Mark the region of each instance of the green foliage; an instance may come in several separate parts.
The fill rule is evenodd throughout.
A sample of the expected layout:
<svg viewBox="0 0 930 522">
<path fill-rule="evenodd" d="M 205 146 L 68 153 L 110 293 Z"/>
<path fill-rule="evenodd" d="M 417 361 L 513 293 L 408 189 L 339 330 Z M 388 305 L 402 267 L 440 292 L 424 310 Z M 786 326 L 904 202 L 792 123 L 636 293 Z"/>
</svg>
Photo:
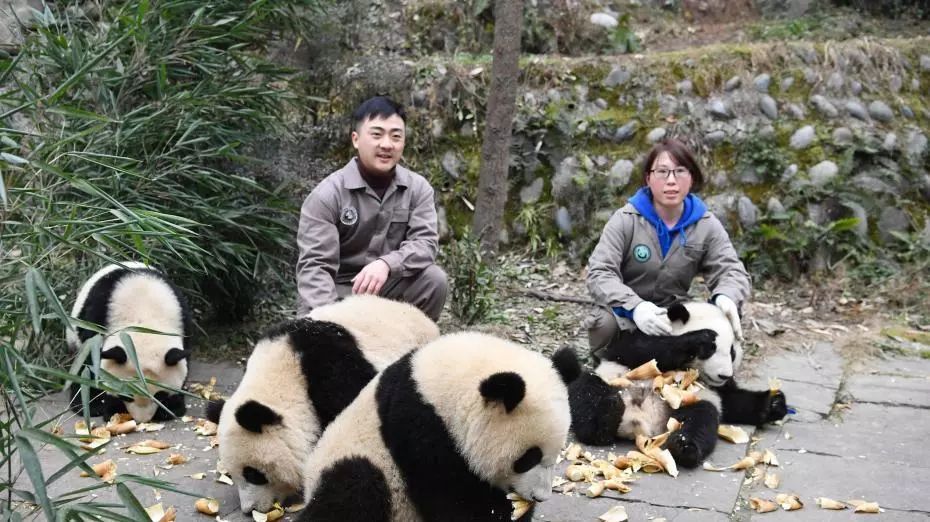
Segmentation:
<svg viewBox="0 0 930 522">
<path fill-rule="evenodd" d="M 618 25 L 613 31 L 611 35 L 612 43 L 616 50 L 622 53 L 636 53 L 642 48 L 641 43 L 631 26 L 629 13 L 625 13 L 618 21 Z"/>
<path fill-rule="evenodd" d="M 823 21 L 821 17 L 815 16 L 804 16 L 804 17 L 782 20 L 772 23 L 762 23 L 751 26 L 749 32 L 751 39 L 756 40 L 797 40 L 802 39 L 817 31 L 823 27 Z"/>
<path fill-rule="evenodd" d="M 45 10 L 17 56 L 0 58 L 0 309 L 0 458 L 2 462 L 0 519 L 32 517 L 50 520 L 138 520 L 145 517 L 128 483 L 178 491 L 169 483 L 122 473 L 114 485 L 98 482 L 82 490 L 52 494 L 48 486 L 76 468 L 91 471 L 85 460 L 95 455 L 48 431 L 61 415 L 38 410 L 36 401 L 68 380 L 130 395 L 149 395 L 143 376 L 123 381 L 107 374 L 91 380 L 76 375 L 86 354 L 99 354 L 100 336 L 88 340 L 69 371 L 63 331 L 76 325 L 67 310 L 79 285 L 89 274 L 110 261 L 136 259 L 157 265 L 184 288 L 202 313 L 209 305 L 234 307 L 289 257 L 295 211 L 276 190 L 265 187 L 241 173 L 245 162 L 240 146 L 277 132 L 288 94 L 274 86 L 290 73 L 263 58 L 261 45 L 277 31 L 307 31 L 313 0 L 258 2 L 177 0 L 153 3 L 146 0 L 104 0 L 93 19 L 82 14 L 87 3 L 74 0 Z M 68 462 L 58 470 L 39 467 L 39 450 L 63 453 Z M 118 505 L 96 502 L 91 496 L 97 489 L 115 487 L 122 502 Z"/>
<path fill-rule="evenodd" d="M 748 138 L 740 144 L 737 156 L 737 168 L 741 171 L 751 171 L 756 173 L 761 181 L 772 182 L 778 179 L 786 169 L 787 165 L 784 152 L 778 148 L 777 143 L 769 137 L 755 135 Z"/>
<path fill-rule="evenodd" d="M 471 325 L 486 320 L 493 310 L 497 277 L 496 272 L 482 251 L 479 238 L 472 236 L 468 230 L 459 238 L 452 240 L 443 247 L 441 254 L 441 262 L 448 275 L 451 288 L 450 302 L 453 315 L 467 325 Z"/>
</svg>

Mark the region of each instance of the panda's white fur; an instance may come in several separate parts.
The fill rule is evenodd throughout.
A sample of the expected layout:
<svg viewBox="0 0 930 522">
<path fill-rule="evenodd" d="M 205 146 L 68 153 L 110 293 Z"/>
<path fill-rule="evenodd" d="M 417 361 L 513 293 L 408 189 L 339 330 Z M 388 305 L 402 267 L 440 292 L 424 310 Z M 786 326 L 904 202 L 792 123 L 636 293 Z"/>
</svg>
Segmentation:
<svg viewBox="0 0 930 522">
<path fill-rule="evenodd" d="M 131 338 L 143 376 L 176 389 L 182 388 L 188 373 L 188 366 L 186 356 L 173 365 L 166 364 L 165 356 L 171 349 L 184 350 L 186 329 L 186 305 L 160 272 L 141 262 L 125 262 L 122 266 L 113 263 L 97 271 L 81 287 L 72 310 L 72 317 L 88 320 L 86 306 L 105 304 L 96 301 L 105 300 L 106 314 L 105 324 L 101 323 L 108 333 L 102 344 L 101 353 L 123 345 L 118 331 L 128 327 L 142 327 L 162 333 L 123 332 Z M 146 397 L 135 396 L 132 401 L 125 402 L 125 408 L 138 423 L 152 420 L 159 408 L 157 403 Z M 123 363 L 110 358 L 102 358 L 101 368 L 121 379 L 137 379 L 137 371 L 130 358 Z M 82 342 L 80 335 L 86 337 L 93 334 L 69 328 L 66 332 L 66 338 L 70 349 L 75 353 L 80 351 Z M 118 275 L 115 284 L 105 290 L 99 283 L 111 275 Z M 154 395 L 164 388 L 148 383 L 148 391 Z M 125 273 L 119 276 L 116 271 Z"/>
<path fill-rule="evenodd" d="M 742 343 L 735 336 L 730 322 L 719 308 L 713 304 L 702 302 L 683 303 L 689 314 L 688 322 L 672 321 L 672 335 L 676 336 L 689 332 L 705 329 L 713 330 L 717 335 L 715 342 L 717 349 L 709 359 L 694 359 L 689 367 L 699 370 L 702 382 L 712 386 L 719 386 L 732 377 L 740 366 L 743 355 Z M 607 382 L 628 372 L 630 368 L 612 361 L 601 361 L 594 372 Z"/>
<path fill-rule="evenodd" d="M 552 470 L 568 433 L 570 418 L 566 386 L 551 362 L 539 354 L 492 336 L 478 333 L 448 334 L 398 361 L 373 380 L 327 429 L 306 465 L 306 492 L 309 505 L 301 521 L 336 520 L 354 515 L 354 504 L 363 503 L 374 513 L 380 505 L 385 511 L 382 517 L 372 514 L 370 519 L 409 522 L 440 520 L 510 520 L 510 507 L 503 494 L 511 490 L 528 499 L 544 500 L 551 495 Z M 484 382 L 503 374 L 517 375 L 526 388 L 515 406 L 498 403 L 484 395 Z M 482 512 L 482 501 L 457 496 L 471 484 L 487 484 L 476 488 L 484 495 L 496 487 L 504 506 L 495 513 Z M 348 460 L 373 472 L 370 477 L 357 473 L 339 474 L 339 467 Z M 515 462 L 529 452 L 539 458 L 530 460 L 525 471 L 515 472 Z M 436 511 L 416 500 L 415 494 L 448 507 Z M 350 475 L 365 482 L 363 489 L 355 490 Z M 448 478 L 461 460 L 460 476 Z M 481 516 L 463 513 L 463 509 L 480 511 Z M 396 456 L 404 457 L 406 464 L 398 464 Z M 422 464 L 420 472 L 408 468 Z M 444 453 L 443 446 L 456 454 Z"/>
<path fill-rule="evenodd" d="M 321 405 L 311 399 L 315 392 L 318 401 L 331 403 L 324 406 L 340 411 L 376 373 L 411 350 L 439 337 L 439 330 L 435 323 L 420 310 L 408 304 L 368 295 L 355 295 L 336 303 L 314 309 L 307 318 L 293 321 L 312 329 L 303 338 L 304 346 L 294 346 L 287 327 L 258 341 L 248 361 L 245 375 L 236 390 L 223 406 L 218 420 L 219 452 L 222 467 L 230 473 L 238 489 L 242 512 L 249 513 L 254 509 L 267 512 L 275 500 L 283 501 L 298 492 L 303 485 L 303 466 L 329 419 L 322 419 Z M 278 415 L 281 420 L 250 431 L 237 420 L 237 412 L 246 403 L 258 403 Z M 330 373 L 331 381 L 323 383 L 309 381 L 301 361 Z M 347 346 L 346 350 L 360 352 L 360 356 L 343 364 L 343 359 L 331 360 L 326 357 L 338 357 L 335 345 Z M 357 366 L 366 362 L 371 371 L 358 373 Z M 332 322 L 339 328 L 326 328 Z"/>
</svg>

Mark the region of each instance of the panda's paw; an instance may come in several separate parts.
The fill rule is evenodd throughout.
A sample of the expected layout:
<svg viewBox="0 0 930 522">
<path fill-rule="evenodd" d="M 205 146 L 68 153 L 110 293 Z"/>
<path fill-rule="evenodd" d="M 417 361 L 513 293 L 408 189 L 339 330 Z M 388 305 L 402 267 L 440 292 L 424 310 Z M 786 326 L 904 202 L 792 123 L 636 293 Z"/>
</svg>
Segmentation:
<svg viewBox="0 0 930 522">
<path fill-rule="evenodd" d="M 695 468 L 703 462 L 704 458 L 703 452 L 693 439 L 680 430 L 671 434 L 668 440 L 668 449 L 678 466 L 686 468 Z"/>
<path fill-rule="evenodd" d="M 717 333 L 712 330 L 707 329 L 703 329 L 688 333 L 689 352 L 698 359 L 705 360 L 713 356 L 717 349 L 716 342 Z"/>
<path fill-rule="evenodd" d="M 774 422 L 783 419 L 788 413 L 788 409 L 785 394 L 781 391 L 776 391 L 771 393 L 768 399 L 766 416 L 765 417 L 765 422 Z"/>
</svg>

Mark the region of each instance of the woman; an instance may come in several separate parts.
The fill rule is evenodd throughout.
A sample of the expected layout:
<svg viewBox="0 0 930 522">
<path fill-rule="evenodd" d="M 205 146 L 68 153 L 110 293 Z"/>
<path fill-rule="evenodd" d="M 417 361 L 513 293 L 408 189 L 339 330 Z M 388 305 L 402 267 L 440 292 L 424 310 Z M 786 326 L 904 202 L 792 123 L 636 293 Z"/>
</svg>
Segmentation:
<svg viewBox="0 0 930 522">
<path fill-rule="evenodd" d="M 738 338 L 743 339 L 738 310 L 750 292 L 750 278 L 721 223 L 706 207 L 702 200 L 691 192 L 698 192 L 703 184 L 703 173 L 688 147 L 676 139 L 668 139 L 655 144 L 643 164 L 643 186 L 607 223 L 589 261 L 587 285 L 597 305 L 586 322 L 592 353 L 596 360 L 614 338 L 636 328 L 649 335 L 666 335 L 671 333 L 671 325 L 664 308 L 677 301 L 687 300 L 692 279 L 699 271 L 712 291 L 712 300 L 729 319 Z"/>
</svg>

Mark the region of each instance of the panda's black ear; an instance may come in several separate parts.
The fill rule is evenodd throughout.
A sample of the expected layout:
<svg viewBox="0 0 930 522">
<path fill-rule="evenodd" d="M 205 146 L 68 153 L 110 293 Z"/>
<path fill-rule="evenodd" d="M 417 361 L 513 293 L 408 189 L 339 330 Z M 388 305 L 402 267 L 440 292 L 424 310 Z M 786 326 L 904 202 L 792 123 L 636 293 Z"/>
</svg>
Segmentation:
<svg viewBox="0 0 930 522">
<path fill-rule="evenodd" d="M 551 358 L 554 366 L 560 375 L 564 383 L 568 385 L 580 376 L 581 372 L 581 365 L 573 348 L 569 346 L 564 346 L 555 352 Z"/>
<path fill-rule="evenodd" d="M 250 400 L 241 405 L 236 411 L 235 416 L 238 423 L 246 430 L 256 433 L 262 433 L 263 426 L 279 424 L 283 421 L 281 416 L 270 408 L 253 400 Z"/>
<path fill-rule="evenodd" d="M 164 358 L 166 365 L 170 366 L 174 366 L 178 364 L 181 360 L 188 358 L 191 354 L 191 350 L 184 350 L 177 348 L 172 348 L 166 353 Z"/>
<path fill-rule="evenodd" d="M 690 318 L 690 314 L 684 304 L 680 303 L 676 303 L 669 307 L 667 315 L 670 321 L 678 321 L 684 324 L 688 322 Z"/>
<path fill-rule="evenodd" d="M 125 364 L 127 360 L 127 355 L 125 351 L 122 347 L 118 346 L 114 346 L 100 353 L 101 359 L 109 359 L 113 361 L 118 364 Z"/>
<path fill-rule="evenodd" d="M 522 400 L 525 394 L 525 382 L 519 375 L 513 372 L 501 372 L 493 375 L 482 381 L 479 388 L 482 395 L 486 400 L 491 401 L 500 402 L 504 405 L 507 412 L 511 412 Z"/>
</svg>

